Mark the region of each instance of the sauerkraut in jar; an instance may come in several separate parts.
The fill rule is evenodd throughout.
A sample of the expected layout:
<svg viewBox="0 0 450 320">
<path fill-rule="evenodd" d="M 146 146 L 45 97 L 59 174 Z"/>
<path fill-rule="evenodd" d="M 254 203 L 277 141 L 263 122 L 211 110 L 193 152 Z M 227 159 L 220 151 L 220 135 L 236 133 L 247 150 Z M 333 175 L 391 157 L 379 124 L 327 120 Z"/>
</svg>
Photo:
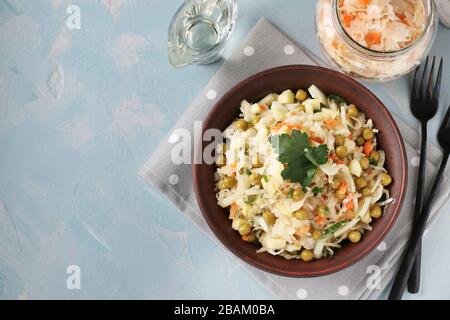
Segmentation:
<svg viewBox="0 0 450 320">
<path fill-rule="evenodd" d="M 319 0 L 317 6 L 316 24 L 318 37 L 324 52 L 330 62 L 338 66 L 341 71 L 360 78 L 376 80 L 389 80 L 400 76 L 408 72 L 418 64 L 428 52 L 433 40 L 437 25 L 434 5 L 432 0 Z"/>
</svg>

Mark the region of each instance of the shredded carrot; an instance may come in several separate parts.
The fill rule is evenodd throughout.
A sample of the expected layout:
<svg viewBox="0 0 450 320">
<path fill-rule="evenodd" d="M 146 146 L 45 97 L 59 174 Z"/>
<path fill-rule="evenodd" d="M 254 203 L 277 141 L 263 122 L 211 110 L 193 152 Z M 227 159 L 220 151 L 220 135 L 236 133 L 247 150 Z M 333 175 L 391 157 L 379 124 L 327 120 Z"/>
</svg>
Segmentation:
<svg viewBox="0 0 450 320">
<path fill-rule="evenodd" d="M 238 207 L 236 203 L 232 203 L 230 209 L 230 213 L 229 217 L 230 219 L 234 219 L 237 215 L 238 211 Z"/>
<path fill-rule="evenodd" d="M 343 192 L 347 192 L 348 184 L 345 182 L 341 182 L 339 186 L 339 190 L 341 190 Z"/>
<path fill-rule="evenodd" d="M 354 206 L 353 199 L 354 195 L 353 193 L 349 193 L 347 197 L 344 199 L 345 207 L 346 211 L 351 210 L 355 207 Z"/>
<path fill-rule="evenodd" d="M 370 4 L 371 0 L 360 0 L 360 1 L 363 5 L 367 5 Z"/>
<path fill-rule="evenodd" d="M 408 22 L 407 22 L 405 13 L 401 12 L 398 12 L 394 14 L 400 19 L 402 23 L 408 26 L 409 26 Z"/>
<path fill-rule="evenodd" d="M 305 234 L 310 232 L 310 226 L 309 224 L 304 226 L 303 226 L 296 229 L 295 233 L 297 236 L 301 236 Z"/>
<path fill-rule="evenodd" d="M 337 155 L 333 153 L 333 155 L 332 153 L 329 157 L 335 162 L 333 163 L 340 164 L 345 164 L 345 161 L 344 161 L 337 157 Z"/>
<path fill-rule="evenodd" d="M 288 132 L 290 132 L 295 129 L 297 130 L 301 130 L 302 128 L 301 124 L 293 124 L 286 122 L 281 122 L 279 123 L 278 123 L 273 126 L 272 127 L 272 131 L 277 132 L 282 128 L 282 127 L 287 126 L 288 130 Z"/>
<path fill-rule="evenodd" d="M 376 44 L 380 44 L 381 42 L 381 38 L 382 34 L 379 32 L 368 32 L 365 37 L 365 41 L 367 42 L 368 46 L 370 46 Z"/>
<path fill-rule="evenodd" d="M 338 49 L 340 45 L 340 43 L 338 41 L 334 40 L 333 39 L 332 46 L 336 49 Z"/>
<path fill-rule="evenodd" d="M 371 141 L 366 141 L 364 144 L 363 149 L 363 153 L 367 156 L 371 155 L 370 154 L 373 150 L 373 145 Z"/>
<path fill-rule="evenodd" d="M 278 130 L 280 129 L 285 125 L 287 124 L 283 122 L 279 122 L 281 123 L 278 123 L 272 126 L 273 131 L 274 130 Z"/>
<path fill-rule="evenodd" d="M 301 130 L 302 128 L 303 127 L 299 124 L 293 125 L 294 124 L 289 124 L 288 126 L 291 132 L 293 129 Z"/>
<path fill-rule="evenodd" d="M 348 210 L 352 210 L 354 207 L 354 205 L 353 200 L 350 200 L 350 201 L 346 203 L 346 208 L 347 212 Z"/>
<path fill-rule="evenodd" d="M 313 136 L 309 138 L 311 139 L 309 140 L 317 142 L 322 144 L 324 141 L 322 138 L 315 136 Z"/>
<path fill-rule="evenodd" d="M 315 222 L 320 225 L 324 224 L 326 220 L 326 218 L 324 217 L 318 216 L 315 218 Z"/>
<path fill-rule="evenodd" d="M 350 27 L 351 26 L 351 22 L 356 18 L 352 15 L 347 13 L 343 13 L 342 15 L 342 19 L 344 23 L 344 24 L 346 27 Z"/>
<path fill-rule="evenodd" d="M 242 238 L 242 240 L 247 241 L 248 241 L 249 237 L 249 235 L 243 235 Z"/>
<path fill-rule="evenodd" d="M 262 104 L 260 104 L 259 107 L 261 111 L 263 111 L 267 109 L 268 107 L 266 105 Z"/>
<path fill-rule="evenodd" d="M 337 123 L 338 122 L 334 119 L 326 119 L 328 120 L 324 120 L 324 122 L 325 126 L 329 129 L 334 129 L 336 127 Z"/>
</svg>

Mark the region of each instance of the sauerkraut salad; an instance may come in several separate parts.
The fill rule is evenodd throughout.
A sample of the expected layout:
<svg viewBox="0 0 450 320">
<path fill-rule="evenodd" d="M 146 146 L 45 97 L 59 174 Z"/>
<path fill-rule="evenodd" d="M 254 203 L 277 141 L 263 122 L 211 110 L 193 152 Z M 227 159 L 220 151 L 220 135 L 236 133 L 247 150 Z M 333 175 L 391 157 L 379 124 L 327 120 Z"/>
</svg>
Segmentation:
<svg viewBox="0 0 450 320">
<path fill-rule="evenodd" d="M 374 50 L 383 52 L 390 51 L 397 51 L 406 47 L 415 41 L 421 34 L 425 26 L 427 18 L 425 14 L 425 9 L 422 0 L 339 0 L 338 5 L 339 17 L 343 26 L 349 35 L 357 42 L 363 46 Z"/>
<path fill-rule="evenodd" d="M 367 79 L 382 80 L 392 79 L 406 73 L 415 67 L 426 55 L 433 41 L 436 30 L 436 22 L 433 6 L 429 1 L 413 0 L 317 0 L 316 23 L 317 35 L 322 48 L 327 58 L 344 72 L 351 75 Z M 361 47 L 353 45 L 357 42 Z"/>
<path fill-rule="evenodd" d="M 216 152 L 216 193 L 218 205 L 229 210 L 232 228 L 238 232 L 244 241 L 260 244 L 258 251 L 282 256 L 288 259 L 300 259 L 307 261 L 333 256 L 334 250 L 340 247 L 347 240 L 353 243 L 359 242 L 364 234 L 372 229 L 371 222 L 382 217 L 385 207 L 393 201 L 387 188 L 393 180 L 384 167 L 385 153 L 378 148 L 376 135 L 378 131 L 370 120 L 355 105 L 349 104 L 341 97 L 333 95 L 326 96 L 320 89 L 313 85 L 306 91 L 301 89 L 295 92 L 287 90 L 279 94 L 273 93 L 252 104 L 245 100 L 240 104 L 241 115 L 224 132 L 225 142 L 218 145 Z"/>
</svg>

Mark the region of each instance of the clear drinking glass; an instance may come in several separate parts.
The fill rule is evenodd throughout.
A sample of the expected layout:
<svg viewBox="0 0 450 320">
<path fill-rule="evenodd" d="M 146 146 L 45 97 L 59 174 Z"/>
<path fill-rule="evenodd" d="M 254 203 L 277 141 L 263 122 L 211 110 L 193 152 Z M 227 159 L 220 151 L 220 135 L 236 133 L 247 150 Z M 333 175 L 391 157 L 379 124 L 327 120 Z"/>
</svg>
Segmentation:
<svg viewBox="0 0 450 320">
<path fill-rule="evenodd" d="M 211 63 L 219 59 L 224 48 L 224 44 L 231 34 L 237 15 L 237 8 L 235 0 L 186 0 L 184 4 L 176 12 L 170 24 L 169 30 L 168 47 L 169 61 L 175 67 L 180 67 L 192 64 L 206 64 Z"/>
</svg>

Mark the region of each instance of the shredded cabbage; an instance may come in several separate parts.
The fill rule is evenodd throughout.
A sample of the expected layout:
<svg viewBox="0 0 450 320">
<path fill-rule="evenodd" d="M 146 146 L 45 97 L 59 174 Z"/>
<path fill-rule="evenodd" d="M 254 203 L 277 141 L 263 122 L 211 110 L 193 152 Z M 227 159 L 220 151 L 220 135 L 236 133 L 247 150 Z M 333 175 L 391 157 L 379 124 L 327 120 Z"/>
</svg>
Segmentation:
<svg viewBox="0 0 450 320">
<path fill-rule="evenodd" d="M 371 229 L 370 223 L 372 219 L 368 214 L 369 209 L 375 205 L 384 207 L 393 202 L 388 190 L 381 183 L 382 176 L 388 172 L 384 167 L 386 155 L 382 150 L 378 150 L 379 160 L 368 167 L 361 165 L 362 158 L 368 158 L 360 144 L 355 143 L 365 128 L 371 128 L 375 135 L 377 131 L 372 121 L 361 112 L 356 116 L 349 117 L 347 103 L 339 101 L 339 107 L 334 99 L 329 99 L 317 86 L 312 86 L 308 89 L 312 97 L 300 102 L 293 98 L 293 91 L 285 90 L 282 94 L 270 93 L 255 105 L 245 100 L 241 102 L 241 116 L 225 130 L 224 135 L 227 141 L 216 148 L 217 155 L 225 158 L 225 163 L 219 164 L 215 174 L 217 185 L 217 202 L 219 206 L 229 209 L 229 216 L 232 221 L 232 228 L 240 233 L 245 241 L 256 241 L 262 246 L 258 251 L 281 256 L 287 259 L 305 259 L 301 252 L 306 250 L 317 259 L 332 256 L 335 249 L 339 248 L 350 232 L 357 231 L 362 233 Z M 292 130 L 299 130 L 307 134 L 313 147 L 324 143 L 328 148 L 328 161 L 317 169 L 310 185 L 306 186 L 283 179 L 282 173 L 287 166 L 278 160 L 278 155 L 270 141 L 270 137 L 285 133 L 290 134 Z M 364 179 L 367 185 L 364 190 L 354 182 L 358 179 Z M 346 150 L 346 156 L 338 155 L 338 146 L 343 146 Z M 371 143 L 377 147 L 376 136 Z"/>
</svg>

